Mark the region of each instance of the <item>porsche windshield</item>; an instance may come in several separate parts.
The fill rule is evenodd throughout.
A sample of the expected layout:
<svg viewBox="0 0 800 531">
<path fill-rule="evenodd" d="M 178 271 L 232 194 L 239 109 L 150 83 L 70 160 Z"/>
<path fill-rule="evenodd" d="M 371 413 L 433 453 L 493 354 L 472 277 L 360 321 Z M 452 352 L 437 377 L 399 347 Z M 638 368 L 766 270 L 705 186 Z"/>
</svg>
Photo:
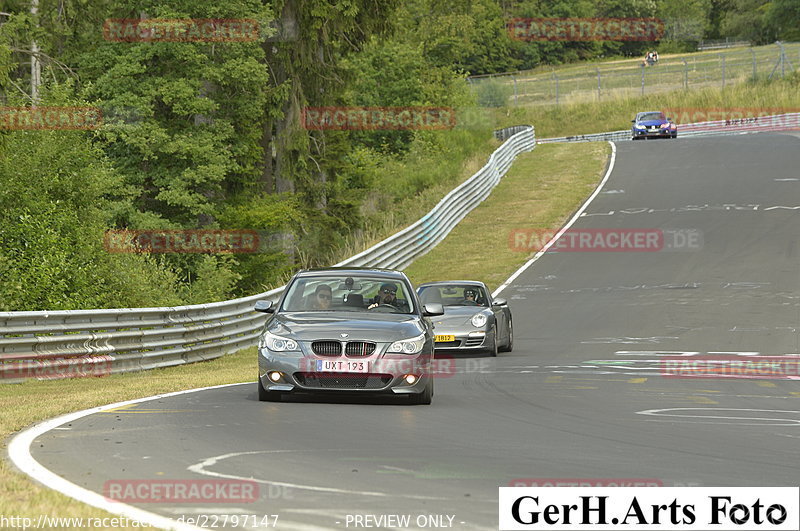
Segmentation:
<svg viewBox="0 0 800 531">
<path fill-rule="evenodd" d="M 314 276 L 312 277 L 298 277 L 290 287 L 282 307 L 283 311 L 297 312 L 310 311 L 368 311 L 392 313 L 413 313 L 414 309 L 413 297 L 409 297 L 409 287 L 402 281 L 383 278 L 355 276 Z"/>
<path fill-rule="evenodd" d="M 488 298 L 483 287 L 475 285 L 448 284 L 446 285 L 434 285 L 422 287 L 419 292 L 420 300 L 422 304 L 433 303 L 440 303 L 446 306 L 479 306 L 488 307 Z"/>
</svg>

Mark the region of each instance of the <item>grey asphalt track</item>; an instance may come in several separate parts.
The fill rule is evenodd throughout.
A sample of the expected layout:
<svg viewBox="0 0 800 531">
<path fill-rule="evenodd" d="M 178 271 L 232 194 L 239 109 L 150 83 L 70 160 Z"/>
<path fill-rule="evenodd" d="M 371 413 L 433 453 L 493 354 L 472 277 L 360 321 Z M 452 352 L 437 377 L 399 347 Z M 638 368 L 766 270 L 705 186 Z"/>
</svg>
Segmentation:
<svg viewBox="0 0 800 531">
<path fill-rule="evenodd" d="M 504 291 L 514 314 L 515 350 L 495 358 L 459 359 L 457 374 L 437 379 L 433 406 L 410 406 L 389 401 L 297 399 L 278 404 L 257 402 L 255 383 L 165 398 L 87 417 L 37 438 L 32 453 L 44 466 L 82 486 L 101 492 L 105 481 L 252 478 L 260 483 L 259 499 L 251 503 L 133 504 L 173 518 L 201 514 L 278 515 L 277 529 L 355 529 L 355 515 L 409 515 L 411 528 L 418 527 L 420 515 L 444 515 L 441 523 L 454 529 L 497 529 L 497 488 L 523 478 L 605 479 L 620 478 L 648 480 L 667 486 L 796 486 L 800 477 L 800 380 L 760 379 L 679 379 L 662 377 L 660 360 L 668 354 L 689 356 L 757 353 L 774 356 L 800 352 L 800 138 L 788 133 L 619 143 L 615 172 L 572 229 L 671 229 L 665 243 L 673 247 L 656 252 L 548 252 Z M 699 237 L 685 246 L 684 235 Z"/>
</svg>

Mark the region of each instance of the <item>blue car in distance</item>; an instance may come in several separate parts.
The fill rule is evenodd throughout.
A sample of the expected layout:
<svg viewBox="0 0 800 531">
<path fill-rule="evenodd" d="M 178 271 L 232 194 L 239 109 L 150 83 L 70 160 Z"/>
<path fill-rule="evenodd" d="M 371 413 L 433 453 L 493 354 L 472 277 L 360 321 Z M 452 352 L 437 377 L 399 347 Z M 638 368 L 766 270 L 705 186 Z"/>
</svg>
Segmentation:
<svg viewBox="0 0 800 531">
<path fill-rule="evenodd" d="M 661 111 L 639 112 L 632 122 L 632 140 L 663 137 L 664 138 L 677 138 L 677 125 Z"/>
</svg>

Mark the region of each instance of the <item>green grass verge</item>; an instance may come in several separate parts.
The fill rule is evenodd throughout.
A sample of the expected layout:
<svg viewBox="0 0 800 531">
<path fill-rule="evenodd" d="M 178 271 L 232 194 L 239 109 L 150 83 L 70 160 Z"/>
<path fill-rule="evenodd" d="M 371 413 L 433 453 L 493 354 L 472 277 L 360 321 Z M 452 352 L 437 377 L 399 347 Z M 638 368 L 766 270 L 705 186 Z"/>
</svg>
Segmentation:
<svg viewBox="0 0 800 531">
<path fill-rule="evenodd" d="M 479 278 L 495 286 L 509 276 L 528 256 L 509 250 L 507 236 L 510 230 L 520 227 L 557 227 L 581 204 L 596 185 L 605 167 L 609 146 L 603 143 L 596 144 L 542 145 L 529 154 L 521 155 L 490 197 L 469 215 L 439 247 L 408 269 L 415 282 L 444 278 Z M 0 405 L 5 413 L 0 419 L 0 436 L 7 446 L 11 434 L 39 421 L 78 410 L 141 397 L 193 388 L 231 383 L 253 382 L 251 390 L 255 393 L 256 355 L 254 347 L 211 361 L 164 369 L 96 378 L 44 381 L 29 381 L 19 384 L 0 385 Z M 76 502 L 72 499 L 38 485 L 16 470 L 8 460 L 0 460 L 0 511 L 1 515 L 37 518 L 40 513 L 56 517 L 99 518 L 110 516 L 103 511 Z"/>
</svg>

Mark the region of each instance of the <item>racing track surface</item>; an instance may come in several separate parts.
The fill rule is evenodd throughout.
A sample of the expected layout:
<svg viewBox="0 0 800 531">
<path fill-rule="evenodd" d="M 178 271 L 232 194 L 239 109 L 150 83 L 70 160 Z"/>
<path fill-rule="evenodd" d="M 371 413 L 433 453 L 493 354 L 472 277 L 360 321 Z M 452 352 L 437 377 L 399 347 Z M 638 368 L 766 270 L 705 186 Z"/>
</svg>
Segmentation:
<svg viewBox="0 0 800 531">
<path fill-rule="evenodd" d="M 515 351 L 498 357 L 459 360 L 459 374 L 437 380 L 433 406 L 408 406 L 388 401 L 294 400 L 278 404 L 257 402 L 255 382 L 165 398 L 83 418 L 35 440 L 32 455 L 46 467 L 80 485 L 100 492 L 106 480 L 153 479 L 253 478 L 261 483 L 260 499 L 252 503 L 163 504 L 139 503 L 133 505 L 167 516 L 206 514 L 278 514 L 277 529 L 346 529 L 347 514 L 407 514 L 414 528 L 417 515 L 451 515 L 453 529 L 497 529 L 497 488 L 520 478 L 646 478 L 670 486 L 796 486 L 800 471 L 800 381 L 752 379 L 678 379 L 661 377 L 659 360 L 667 353 L 759 353 L 772 356 L 799 352 L 800 313 L 800 138 L 787 133 L 620 143 L 616 167 L 604 187 L 572 229 L 645 228 L 692 230 L 702 233 L 702 247 L 626 253 L 576 252 L 547 253 L 503 292 L 513 309 L 516 337 Z"/>
</svg>

